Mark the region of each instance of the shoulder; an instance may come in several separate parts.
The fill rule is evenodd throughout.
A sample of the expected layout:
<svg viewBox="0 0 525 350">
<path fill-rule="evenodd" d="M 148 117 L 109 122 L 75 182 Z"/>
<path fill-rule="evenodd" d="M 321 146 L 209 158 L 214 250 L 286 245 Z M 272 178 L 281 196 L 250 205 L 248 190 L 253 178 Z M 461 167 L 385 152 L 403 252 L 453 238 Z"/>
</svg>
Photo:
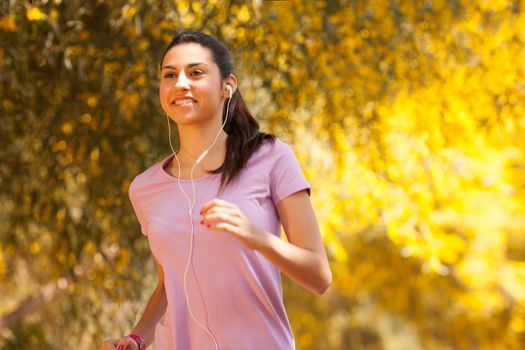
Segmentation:
<svg viewBox="0 0 525 350">
<path fill-rule="evenodd" d="M 294 163 L 297 163 L 297 158 L 295 153 L 291 146 L 287 143 L 276 137 L 273 143 L 270 143 L 267 145 L 266 156 L 271 165 L 270 164 L 271 168 L 280 167 L 286 167 Z"/>
<path fill-rule="evenodd" d="M 168 159 L 172 155 L 170 155 L 158 161 L 141 172 L 135 176 L 131 182 L 129 191 L 133 191 L 152 185 L 152 184 L 161 182 L 164 178 L 162 172 L 163 171 L 162 166 Z"/>
<path fill-rule="evenodd" d="M 259 158 L 263 159 L 267 161 L 275 161 L 284 156 L 294 155 L 294 153 L 291 147 L 286 143 L 277 137 L 270 139 L 265 139 L 254 153 L 252 158 Z"/>
<path fill-rule="evenodd" d="M 300 167 L 296 155 L 291 146 L 277 137 L 264 140 L 257 150 L 253 154 L 250 159 L 247 167 L 259 171 L 264 169 L 271 179 L 274 174 L 293 167 Z"/>
</svg>

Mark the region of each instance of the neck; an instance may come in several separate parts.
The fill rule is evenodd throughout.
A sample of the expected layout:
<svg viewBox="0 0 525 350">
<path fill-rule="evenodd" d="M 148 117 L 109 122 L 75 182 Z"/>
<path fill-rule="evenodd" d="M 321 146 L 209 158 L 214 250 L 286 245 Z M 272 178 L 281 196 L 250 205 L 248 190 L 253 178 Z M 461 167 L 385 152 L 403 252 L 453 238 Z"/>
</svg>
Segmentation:
<svg viewBox="0 0 525 350">
<path fill-rule="evenodd" d="M 177 152 L 181 161 L 185 158 L 193 162 L 207 149 L 211 147 L 216 137 L 217 140 L 212 148 L 208 152 L 206 158 L 210 158 L 215 154 L 221 154 L 225 152 L 227 135 L 225 131 L 220 129 L 222 124 L 218 123 L 210 123 L 206 125 L 178 125 L 179 134 L 180 148 L 181 152 Z"/>
</svg>

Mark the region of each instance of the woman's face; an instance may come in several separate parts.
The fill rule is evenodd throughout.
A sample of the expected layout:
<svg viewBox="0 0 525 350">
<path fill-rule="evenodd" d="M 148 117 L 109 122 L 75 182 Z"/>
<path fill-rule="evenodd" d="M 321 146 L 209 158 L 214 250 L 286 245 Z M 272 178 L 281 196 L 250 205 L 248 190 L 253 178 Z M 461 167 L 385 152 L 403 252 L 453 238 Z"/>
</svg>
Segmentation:
<svg viewBox="0 0 525 350">
<path fill-rule="evenodd" d="M 219 68 L 213 60 L 211 51 L 196 43 L 183 43 L 172 47 L 166 54 L 162 63 L 159 93 L 161 105 L 167 115 L 178 124 L 190 124 L 212 119 L 216 117 L 220 119 L 222 115 L 222 109 L 224 98 Z"/>
</svg>

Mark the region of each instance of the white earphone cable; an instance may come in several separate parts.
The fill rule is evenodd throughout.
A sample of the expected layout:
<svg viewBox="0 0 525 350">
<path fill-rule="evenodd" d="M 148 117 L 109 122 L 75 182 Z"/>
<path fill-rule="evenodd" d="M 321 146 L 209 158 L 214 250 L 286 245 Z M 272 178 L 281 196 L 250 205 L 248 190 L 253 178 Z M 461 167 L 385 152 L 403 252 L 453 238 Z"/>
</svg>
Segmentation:
<svg viewBox="0 0 525 350">
<path fill-rule="evenodd" d="M 196 166 L 201 162 L 216 143 L 221 132 L 224 128 L 228 117 L 229 105 L 231 100 L 232 92 L 231 87 L 228 85 L 230 93 L 230 97 L 228 100 L 226 111 L 226 115 L 220 129 L 215 137 L 213 142 L 197 159 L 193 165 L 190 172 L 190 178 L 192 189 L 192 201 L 182 187 L 180 182 L 181 174 L 181 169 L 180 162 L 174 149 L 171 140 L 171 136 L 170 121 L 168 115 L 166 115 L 168 124 L 169 139 L 169 143 L 175 159 L 176 159 L 178 166 L 178 175 L 177 177 L 179 190 L 182 192 L 188 203 L 189 210 L 188 212 L 191 226 L 190 239 L 190 245 L 188 258 L 184 274 L 184 288 L 188 310 L 192 318 L 202 329 L 208 333 L 214 342 L 216 350 L 218 350 L 218 344 L 216 339 L 209 329 L 196 319 L 192 312 L 189 300 L 189 296 L 187 290 L 187 276 L 193 252 L 193 238 L 194 234 L 193 213 L 194 207 L 196 203 L 196 194 L 193 177 L 193 172 Z"/>
</svg>

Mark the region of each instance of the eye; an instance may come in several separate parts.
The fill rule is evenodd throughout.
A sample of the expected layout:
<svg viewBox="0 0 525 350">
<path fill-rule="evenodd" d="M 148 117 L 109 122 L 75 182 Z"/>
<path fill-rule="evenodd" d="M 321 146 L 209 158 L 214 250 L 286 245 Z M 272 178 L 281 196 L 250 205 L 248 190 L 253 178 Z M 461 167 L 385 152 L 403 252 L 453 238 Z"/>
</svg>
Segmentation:
<svg viewBox="0 0 525 350">
<path fill-rule="evenodd" d="M 169 78 L 167 79 L 172 78 L 176 75 L 172 72 L 168 72 L 164 74 L 164 78 Z"/>
<path fill-rule="evenodd" d="M 199 75 L 204 74 L 204 72 L 200 70 L 196 70 L 191 73 L 193 75 Z"/>
</svg>

